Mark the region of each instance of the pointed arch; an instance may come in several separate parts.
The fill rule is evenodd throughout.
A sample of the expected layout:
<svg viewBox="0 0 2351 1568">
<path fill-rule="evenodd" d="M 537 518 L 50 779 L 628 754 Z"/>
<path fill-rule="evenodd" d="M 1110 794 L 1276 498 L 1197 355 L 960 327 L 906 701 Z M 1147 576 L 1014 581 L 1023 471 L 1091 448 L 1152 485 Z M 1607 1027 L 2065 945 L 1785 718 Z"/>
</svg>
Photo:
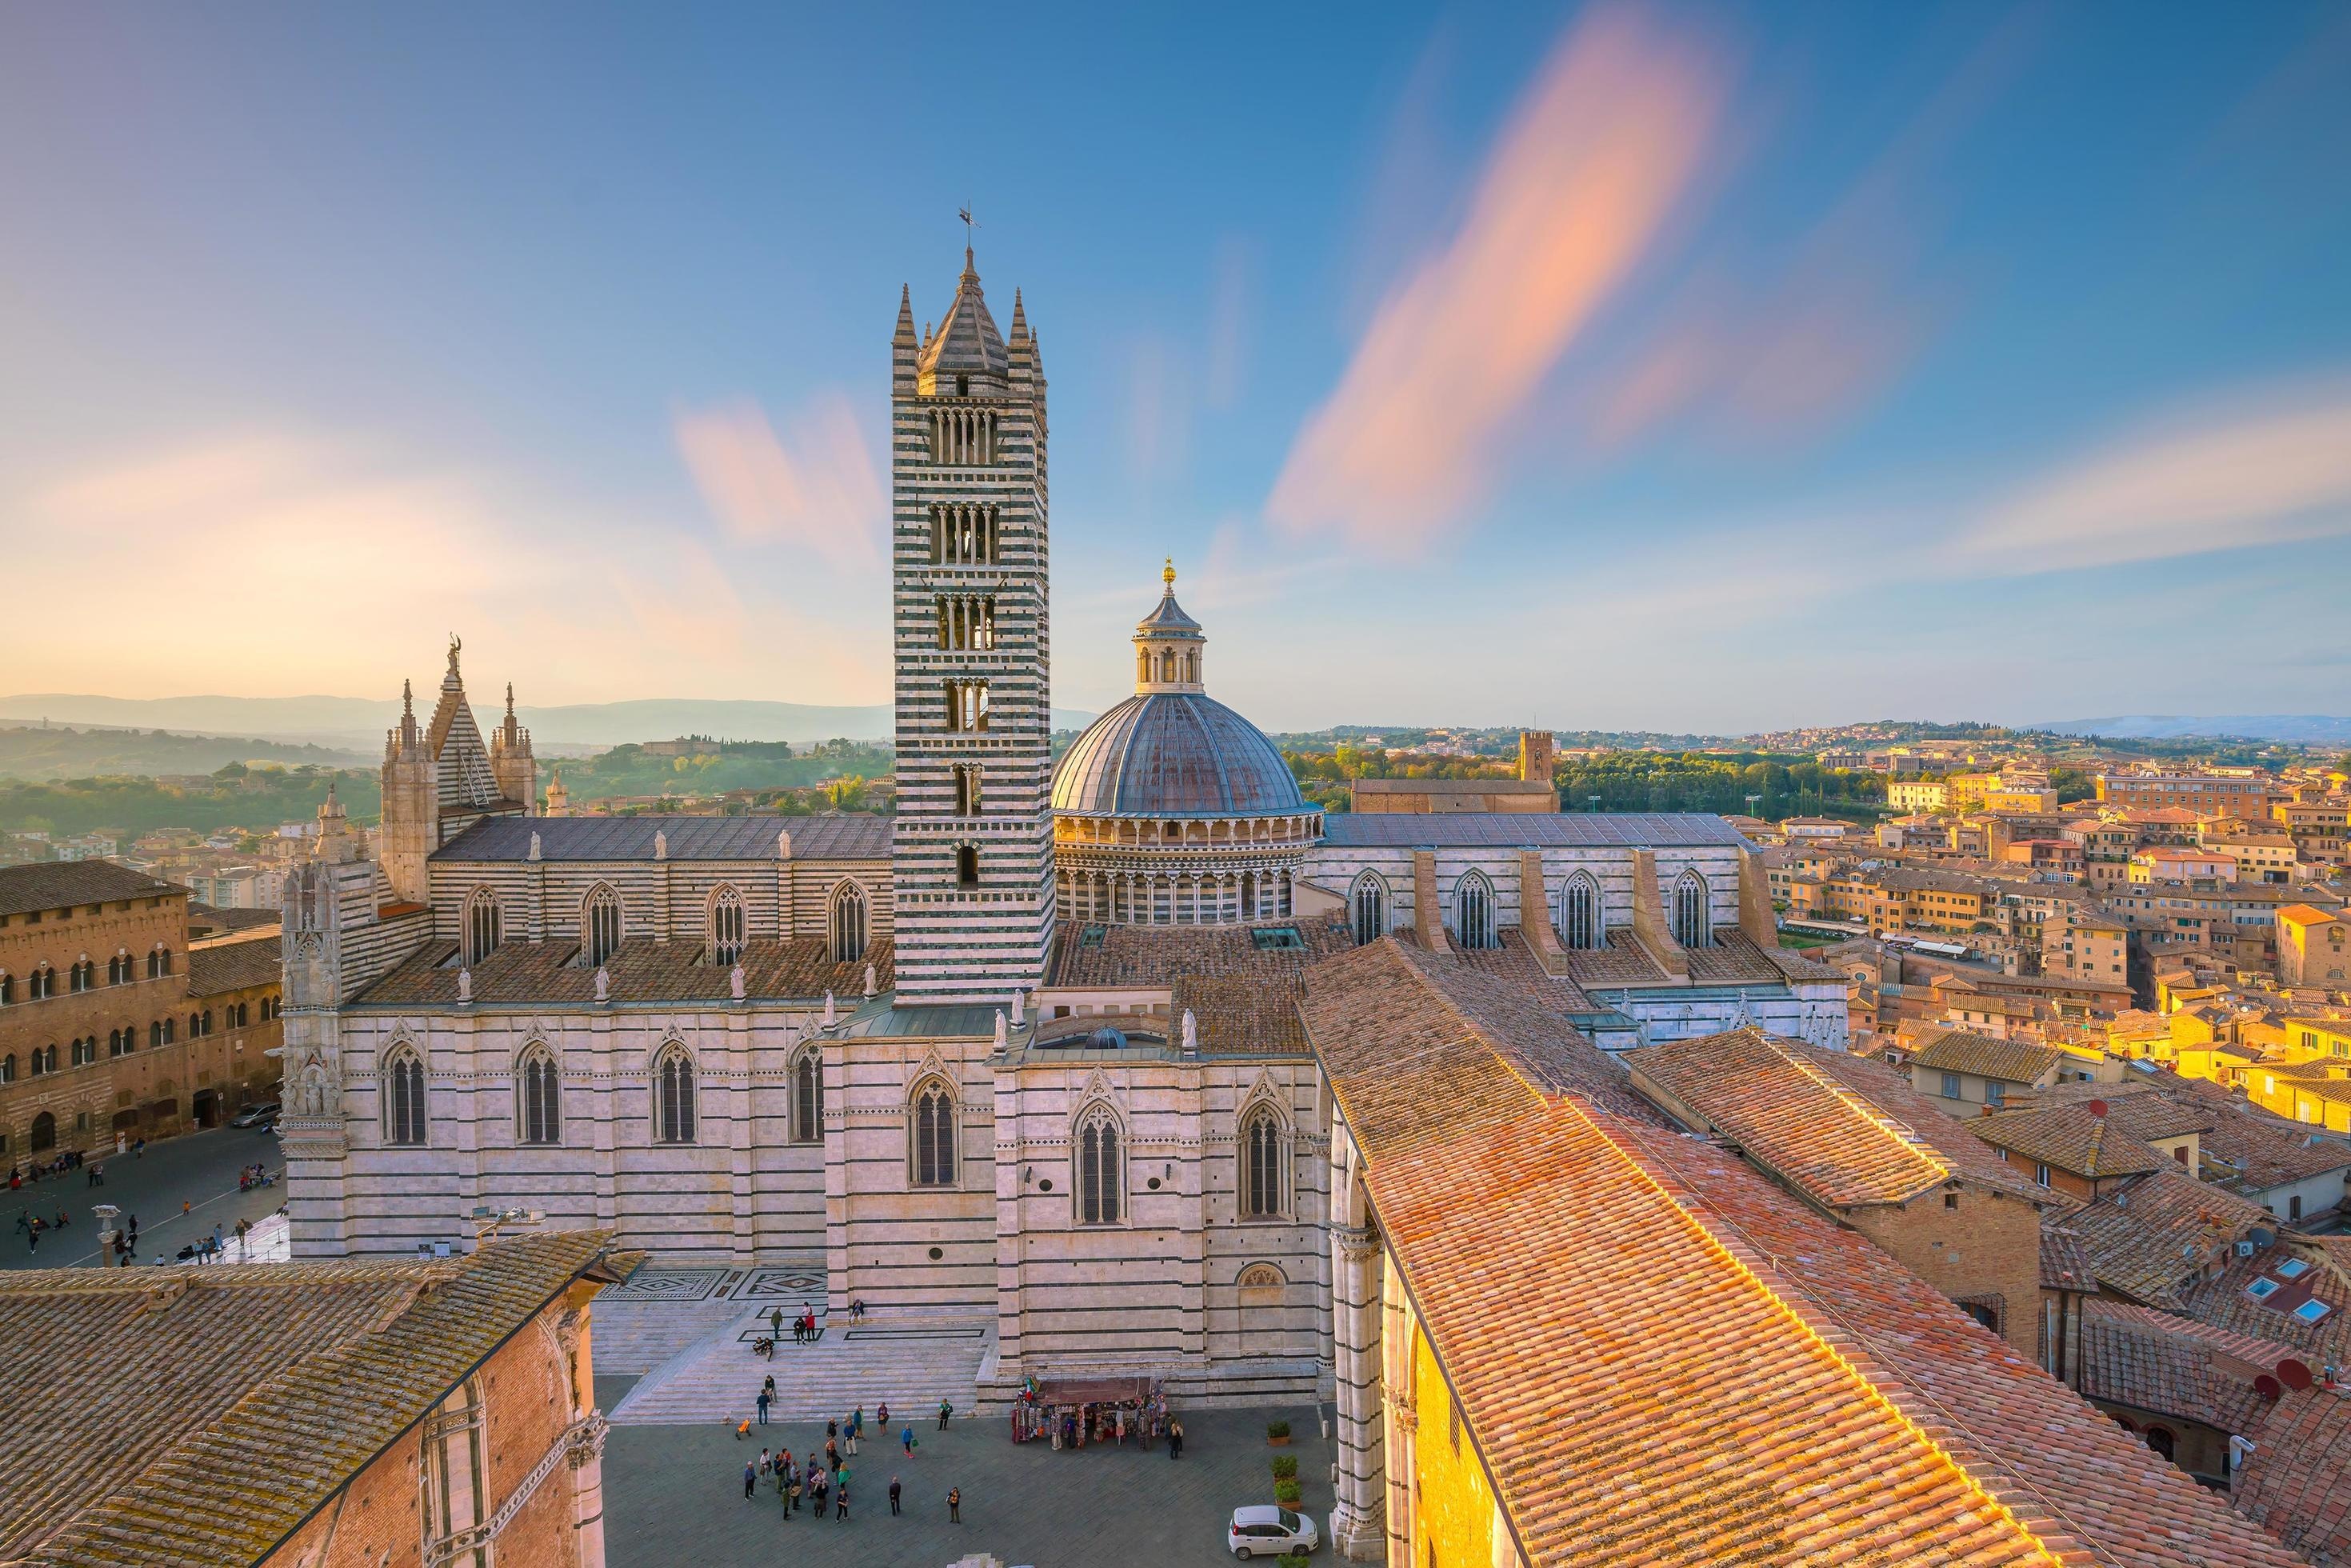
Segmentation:
<svg viewBox="0 0 2351 1568">
<path fill-rule="evenodd" d="M 1123 1128 L 1114 1110 L 1108 1103 L 1097 1103 L 1081 1111 L 1075 1122 L 1073 1143 L 1074 1184 L 1078 1223 L 1090 1225 L 1119 1223 L 1123 1216 L 1125 1166 Z"/>
<path fill-rule="evenodd" d="M 1239 1117 L 1237 1180 L 1238 1213 L 1244 1220 L 1282 1218 L 1289 1210 L 1290 1130 L 1287 1117 L 1271 1096 L 1260 1096 L 1245 1105 Z"/>
<path fill-rule="evenodd" d="M 863 957 L 869 943 L 869 905 L 864 888 L 853 879 L 844 879 L 834 887 L 830 897 L 828 925 L 833 963 L 852 963 Z"/>
<path fill-rule="evenodd" d="M 1375 872 L 1367 869 L 1357 874 L 1352 885 L 1349 897 L 1350 925 L 1354 943 L 1362 946 L 1376 940 L 1386 931 L 1389 894 L 1384 879 Z"/>
<path fill-rule="evenodd" d="M 386 1058 L 381 1078 L 382 1137 L 387 1145 L 419 1147 L 427 1142 L 426 1076 L 423 1061 L 413 1047 L 404 1042 L 395 1046 Z"/>
<path fill-rule="evenodd" d="M 1693 868 L 1685 868 L 1676 881 L 1672 901 L 1671 928 L 1675 940 L 1686 948 L 1713 946 L 1712 926 L 1708 883 L 1703 876 Z"/>
<path fill-rule="evenodd" d="M 1493 887 L 1482 872 L 1473 870 L 1465 873 L 1457 883 L 1455 897 L 1456 936 L 1461 946 L 1470 949 L 1486 949 L 1497 946 Z"/>
<path fill-rule="evenodd" d="M 746 908 L 741 893 L 731 883 L 720 883 L 712 893 L 707 904 L 706 919 L 712 962 L 722 967 L 731 967 L 743 959 L 747 926 Z"/>
<path fill-rule="evenodd" d="M 487 886 L 477 886 L 468 894 L 465 906 L 462 925 L 465 966 L 470 968 L 480 966 L 499 945 L 502 936 L 502 911 L 495 893 Z"/>
<path fill-rule="evenodd" d="M 583 959 L 590 967 L 601 967 L 612 958 L 624 935 L 623 907 L 617 893 L 609 883 L 598 883 L 583 898 L 580 925 Z"/>
<path fill-rule="evenodd" d="M 516 1072 L 517 1136 L 522 1145 L 554 1145 L 562 1143 L 562 1113 L 559 1067 L 551 1050 L 545 1042 L 534 1041 L 524 1049 Z"/>
<path fill-rule="evenodd" d="M 930 1073 L 915 1083 L 909 1096 L 909 1168 L 911 1184 L 921 1186 L 954 1186 L 957 1180 L 957 1101 L 954 1086 L 943 1077 Z"/>
<path fill-rule="evenodd" d="M 791 1073 L 791 1141 L 803 1144 L 821 1143 L 823 1138 L 823 1059 L 820 1047 L 812 1043 L 804 1046 L 793 1060 Z"/>
<path fill-rule="evenodd" d="M 1561 934 L 1565 946 L 1571 949 L 1594 950 L 1604 946 L 1604 912 L 1599 882 L 1588 870 L 1579 870 L 1570 874 L 1562 884 L 1561 898 Z"/>
<path fill-rule="evenodd" d="M 653 1132 L 656 1143 L 681 1145 L 695 1143 L 697 1113 L 695 1069 L 693 1056 L 681 1042 L 672 1040 L 664 1045 L 655 1056 L 653 1073 Z"/>
</svg>

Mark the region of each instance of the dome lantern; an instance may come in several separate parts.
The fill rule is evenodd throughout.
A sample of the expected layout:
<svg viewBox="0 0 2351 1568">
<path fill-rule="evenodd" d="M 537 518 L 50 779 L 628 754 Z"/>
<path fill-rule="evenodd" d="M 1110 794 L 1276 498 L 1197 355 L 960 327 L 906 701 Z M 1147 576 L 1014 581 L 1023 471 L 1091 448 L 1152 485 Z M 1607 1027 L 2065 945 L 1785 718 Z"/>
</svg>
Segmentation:
<svg viewBox="0 0 2351 1568">
<path fill-rule="evenodd" d="M 1202 669 L 1205 637 L 1201 628 L 1174 600 L 1173 588 L 1176 574 L 1170 557 L 1163 571 L 1164 595 L 1159 604 L 1138 623 L 1133 639 L 1136 648 L 1136 693 L 1205 693 Z"/>
</svg>

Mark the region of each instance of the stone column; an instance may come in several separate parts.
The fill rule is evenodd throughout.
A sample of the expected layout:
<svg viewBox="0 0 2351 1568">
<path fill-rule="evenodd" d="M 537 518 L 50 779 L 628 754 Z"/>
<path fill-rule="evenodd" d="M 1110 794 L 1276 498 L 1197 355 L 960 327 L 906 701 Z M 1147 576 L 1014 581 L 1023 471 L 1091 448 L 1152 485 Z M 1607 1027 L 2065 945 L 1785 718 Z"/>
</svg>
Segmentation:
<svg viewBox="0 0 2351 1568">
<path fill-rule="evenodd" d="M 1385 1464 L 1381 1308 L 1383 1249 L 1372 1223 L 1354 1147 L 1343 1122 L 1334 1115 L 1331 1158 L 1332 1327 L 1335 1381 L 1336 1503 L 1330 1522 L 1335 1552 L 1353 1561 L 1381 1561 L 1387 1555 L 1384 1477 Z"/>
<path fill-rule="evenodd" d="M 601 1474 L 601 1458 L 608 1428 L 602 1413 L 598 1411 L 574 1427 L 566 1456 L 571 1475 L 577 1568 L 604 1568 L 605 1555 Z"/>
</svg>

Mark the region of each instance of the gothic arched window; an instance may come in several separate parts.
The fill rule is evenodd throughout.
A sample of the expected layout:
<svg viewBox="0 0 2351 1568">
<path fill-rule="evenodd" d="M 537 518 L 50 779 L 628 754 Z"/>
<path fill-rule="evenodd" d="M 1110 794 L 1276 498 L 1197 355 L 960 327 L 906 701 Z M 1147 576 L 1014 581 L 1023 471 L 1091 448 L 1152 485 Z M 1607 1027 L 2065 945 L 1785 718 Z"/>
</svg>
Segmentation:
<svg viewBox="0 0 2351 1568">
<path fill-rule="evenodd" d="M 15 998 L 15 982 L 13 977 L 4 972 L 0 972 L 0 1006 L 14 1004 Z"/>
<path fill-rule="evenodd" d="M 1270 1106 L 1260 1106 L 1248 1114 L 1243 1123 L 1240 1134 L 1239 1208 L 1242 1218 L 1261 1218 L 1279 1217 L 1285 1209 L 1284 1176 L 1287 1165 L 1281 1120 Z"/>
<path fill-rule="evenodd" d="M 1075 1149 L 1078 1218 L 1081 1224 L 1115 1224 L 1122 1216 L 1123 1169 L 1118 1124 L 1108 1109 L 1098 1109 L 1081 1120 Z"/>
<path fill-rule="evenodd" d="M 696 1100 L 694 1063 L 684 1048 L 673 1043 L 657 1057 L 653 1077 L 654 1098 L 654 1134 L 656 1141 L 668 1144 L 691 1144 L 695 1138 Z"/>
<path fill-rule="evenodd" d="M 382 1127 L 385 1143 L 397 1145 L 423 1145 L 427 1138 L 425 1070 L 423 1061 L 413 1050 L 404 1046 L 395 1049 L 387 1061 L 382 1078 Z"/>
<path fill-rule="evenodd" d="M 921 1087 L 913 1102 L 911 1166 L 913 1183 L 917 1186 L 953 1186 L 956 1178 L 956 1103 L 950 1089 L 935 1078 Z"/>
<path fill-rule="evenodd" d="M 501 911 L 495 895 L 485 887 L 471 894 L 467 901 L 464 924 L 465 954 L 465 962 L 467 967 L 477 967 L 498 946 L 501 937 Z"/>
<path fill-rule="evenodd" d="M 1599 886 L 1589 872 L 1578 871 L 1568 878 L 1562 894 L 1562 935 L 1570 949 L 1596 949 L 1603 946 L 1602 905 Z"/>
<path fill-rule="evenodd" d="M 860 884 L 846 881 L 836 886 L 831 902 L 830 931 L 832 957 L 836 964 L 852 963 L 864 956 L 868 942 L 867 900 Z"/>
<path fill-rule="evenodd" d="M 798 1143 L 818 1143 L 822 1141 L 823 1075 L 821 1052 L 813 1046 L 800 1052 L 792 1068 L 791 1140 Z"/>
<path fill-rule="evenodd" d="M 9 1083 L 16 1081 L 16 1055 L 12 1051 L 0 1056 L 0 1083 Z"/>
<path fill-rule="evenodd" d="M 1462 877 L 1457 888 L 1456 900 L 1456 921 L 1458 940 L 1464 948 L 1487 949 L 1498 946 L 1494 917 L 1494 900 L 1491 887 L 1482 873 L 1473 871 Z"/>
<path fill-rule="evenodd" d="M 1352 934 L 1356 945 L 1364 945 L 1378 939 L 1387 929 L 1387 900 L 1385 884 L 1376 873 L 1366 870 L 1355 879 L 1350 894 L 1350 918 Z"/>
<path fill-rule="evenodd" d="M 517 1138 L 526 1145 L 557 1145 L 562 1141 L 559 1071 L 551 1051 L 541 1043 L 527 1049 L 517 1078 Z"/>
<path fill-rule="evenodd" d="M 1672 904 L 1672 933 L 1676 941 L 1685 947 L 1702 947 L 1713 945 L 1707 883 L 1694 869 L 1685 869 L 1676 882 Z"/>
<path fill-rule="evenodd" d="M 746 918 L 743 898 L 732 884 L 722 884 L 713 895 L 710 906 L 709 924 L 713 963 L 730 967 L 741 960 L 745 946 Z"/>
<path fill-rule="evenodd" d="M 587 962 L 592 967 L 602 967 L 611 959 L 620 945 L 623 929 L 622 906 L 617 894 L 609 884 L 600 884 L 588 894 L 583 905 L 582 930 Z"/>
</svg>

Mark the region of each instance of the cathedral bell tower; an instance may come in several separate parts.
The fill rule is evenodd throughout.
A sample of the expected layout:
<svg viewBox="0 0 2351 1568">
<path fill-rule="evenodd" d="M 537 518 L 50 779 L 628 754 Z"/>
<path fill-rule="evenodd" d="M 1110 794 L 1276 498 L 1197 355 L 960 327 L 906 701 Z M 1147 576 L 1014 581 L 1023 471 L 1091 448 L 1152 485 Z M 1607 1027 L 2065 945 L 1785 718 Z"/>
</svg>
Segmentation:
<svg viewBox="0 0 2351 1568">
<path fill-rule="evenodd" d="M 1040 983 L 1055 920 L 1050 814 L 1046 385 L 1038 348 L 1017 292 L 1008 340 L 998 334 L 969 250 L 952 301 L 940 325 L 917 339 L 909 294 L 904 293 L 893 343 L 893 560 L 898 810 L 894 824 L 895 973 L 901 1000 L 1001 1002 Z"/>
</svg>

